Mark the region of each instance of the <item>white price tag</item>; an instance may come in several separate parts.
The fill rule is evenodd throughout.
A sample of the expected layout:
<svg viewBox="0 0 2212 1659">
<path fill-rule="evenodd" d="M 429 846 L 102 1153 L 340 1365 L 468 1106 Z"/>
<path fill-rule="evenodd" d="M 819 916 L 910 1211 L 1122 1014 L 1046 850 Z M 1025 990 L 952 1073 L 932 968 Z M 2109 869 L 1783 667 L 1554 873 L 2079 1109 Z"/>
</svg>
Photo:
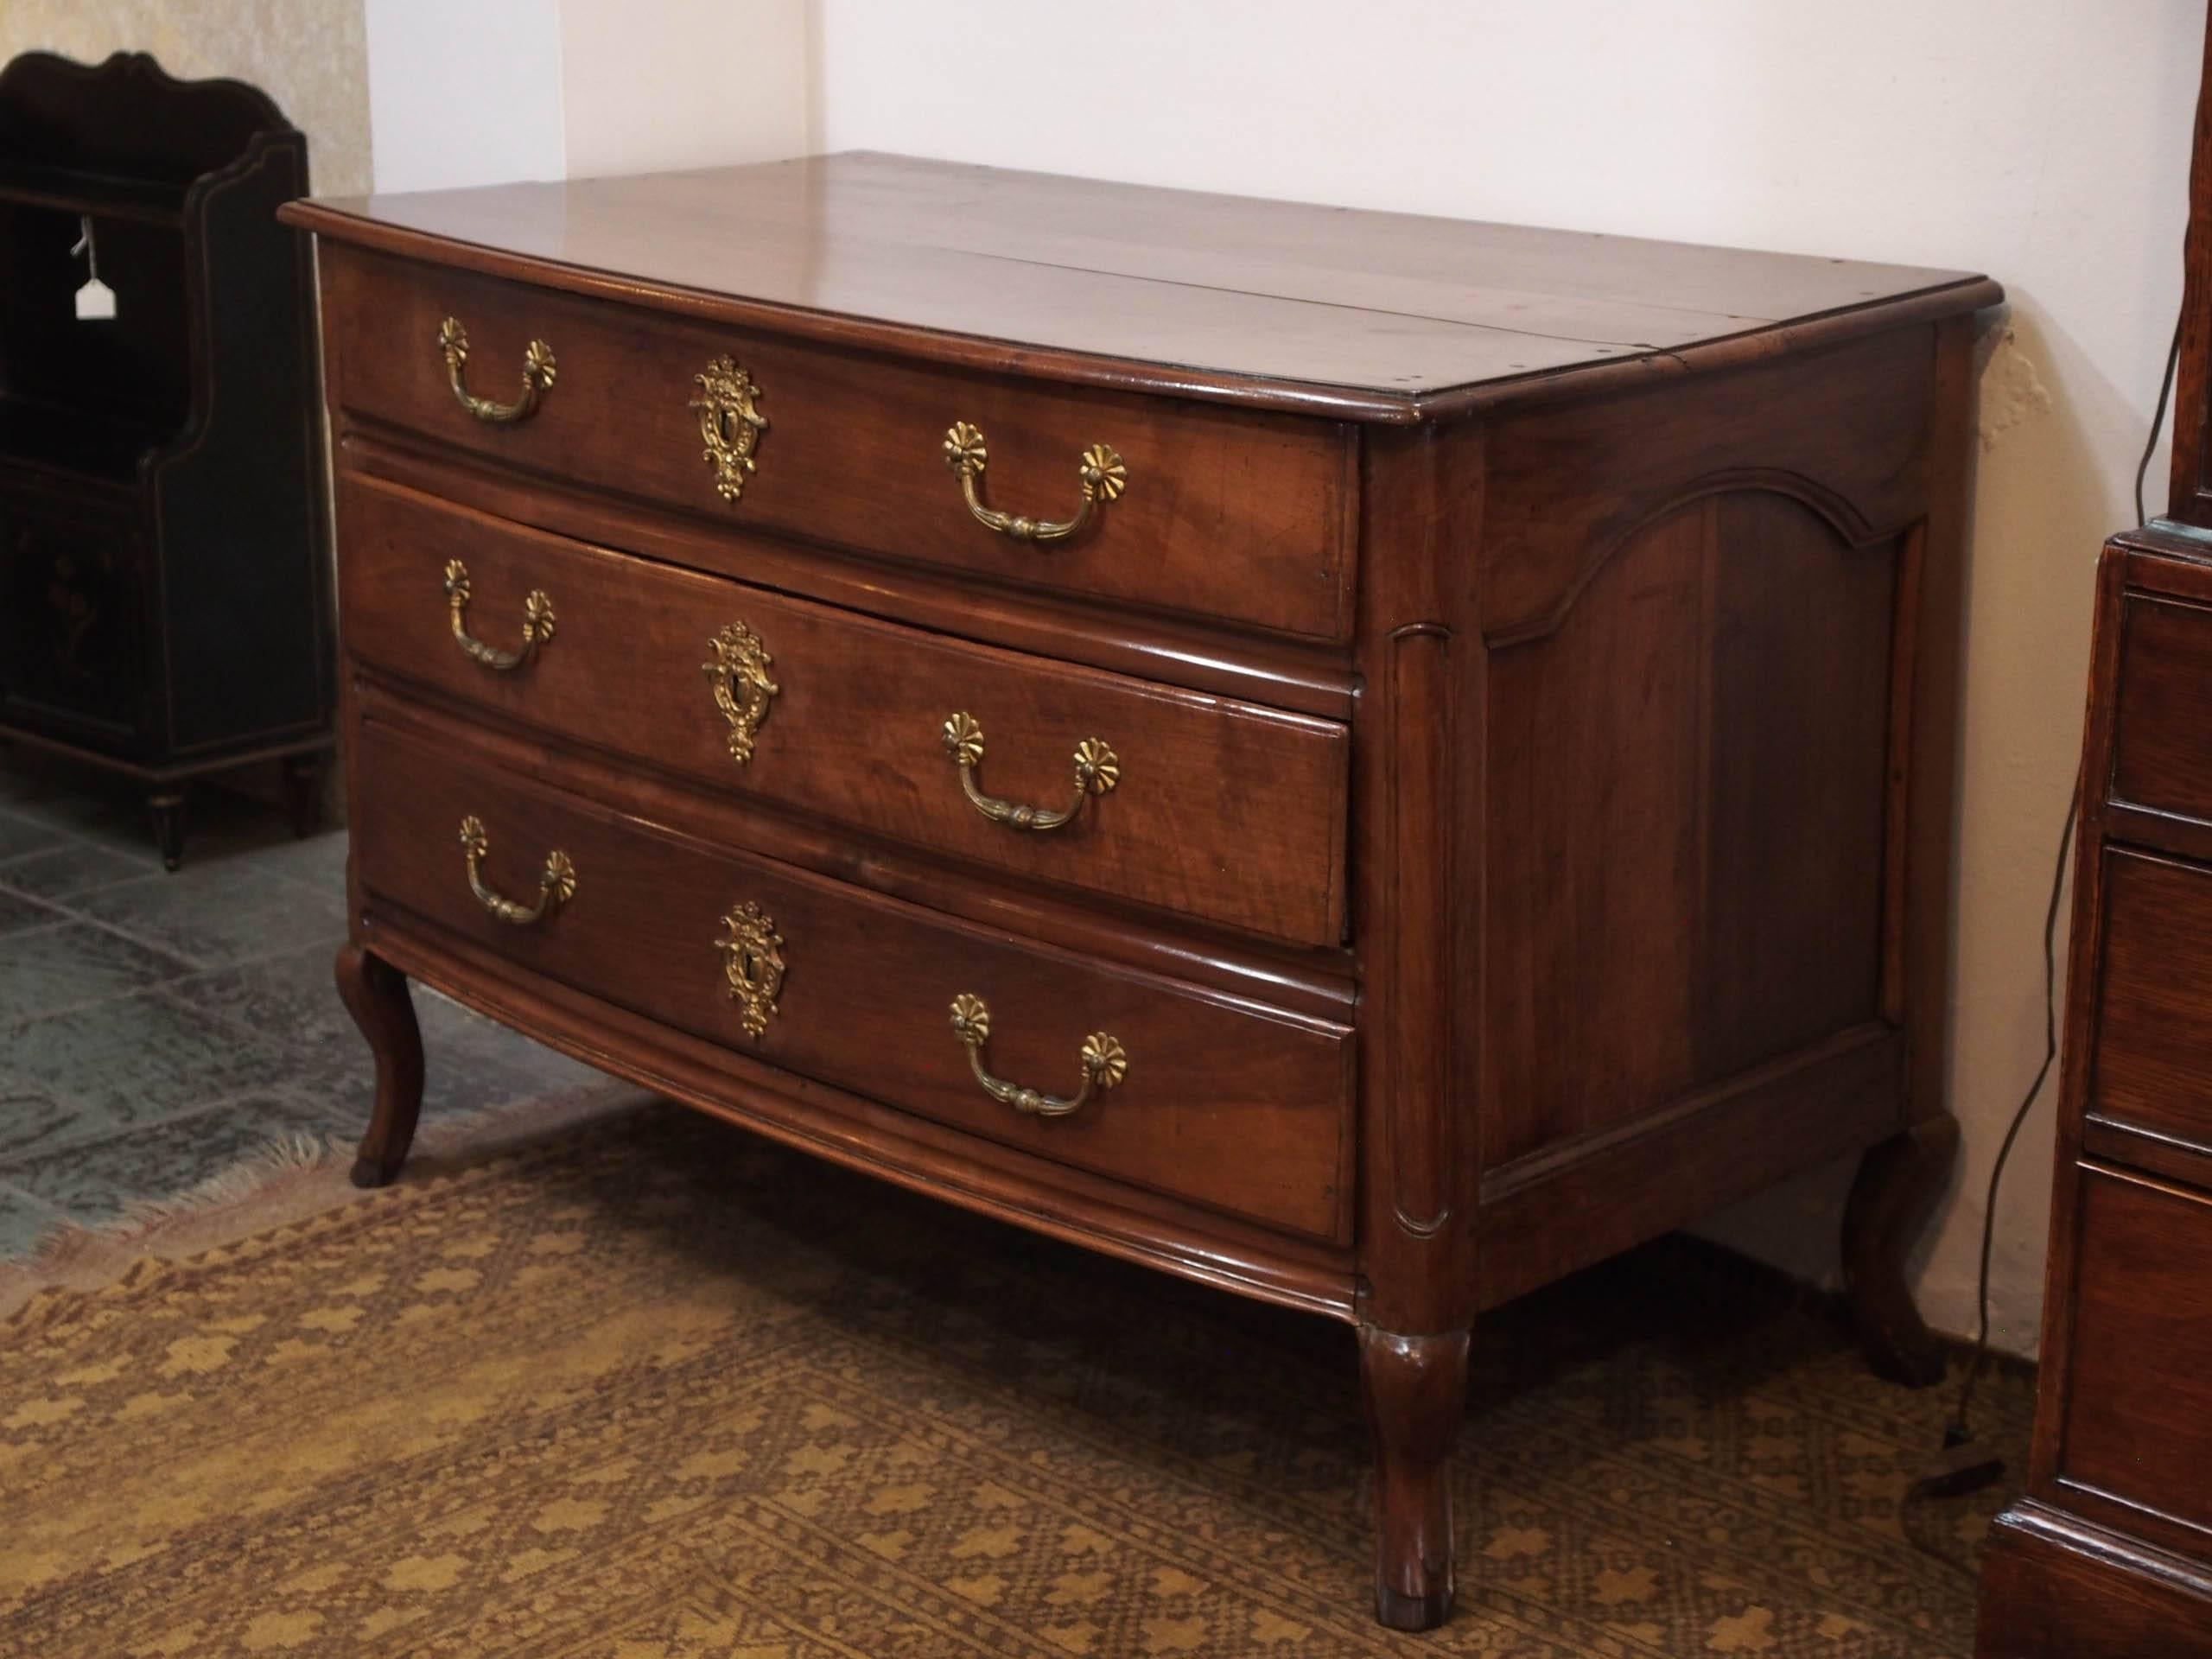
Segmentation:
<svg viewBox="0 0 2212 1659">
<path fill-rule="evenodd" d="M 115 290 L 94 276 L 77 290 L 75 296 L 75 315 L 79 321 L 112 321 L 118 313 Z"/>
</svg>

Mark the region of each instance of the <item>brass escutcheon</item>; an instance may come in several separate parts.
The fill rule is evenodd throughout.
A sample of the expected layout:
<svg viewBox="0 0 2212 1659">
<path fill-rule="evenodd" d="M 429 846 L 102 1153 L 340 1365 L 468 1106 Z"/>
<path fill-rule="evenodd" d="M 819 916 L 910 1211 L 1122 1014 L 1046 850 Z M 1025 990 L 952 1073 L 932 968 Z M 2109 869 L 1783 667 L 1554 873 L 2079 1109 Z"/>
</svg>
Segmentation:
<svg viewBox="0 0 2212 1659">
<path fill-rule="evenodd" d="M 752 759 L 758 730 L 767 716 L 771 702 L 781 688 L 767 676 L 767 668 L 774 662 L 761 639 L 741 620 L 724 626 L 709 641 L 715 659 L 701 665 L 710 683 L 715 703 L 728 722 L 728 746 L 733 760 L 742 766 Z"/>
<path fill-rule="evenodd" d="M 715 358 L 705 372 L 693 377 L 697 391 L 687 406 L 697 413 L 700 435 L 704 445 L 703 458 L 713 469 L 715 487 L 724 500 L 734 503 L 741 499 L 747 478 L 757 470 L 754 454 L 760 435 L 769 424 L 756 407 L 760 391 L 748 372 L 728 355 Z"/>
<path fill-rule="evenodd" d="M 785 943 L 772 919 L 750 899 L 728 912 L 722 920 L 726 934 L 715 945 L 723 957 L 728 996 L 741 1006 L 741 1026 L 748 1037 L 760 1038 L 777 1011 L 777 1001 L 786 974 L 782 950 Z"/>
</svg>

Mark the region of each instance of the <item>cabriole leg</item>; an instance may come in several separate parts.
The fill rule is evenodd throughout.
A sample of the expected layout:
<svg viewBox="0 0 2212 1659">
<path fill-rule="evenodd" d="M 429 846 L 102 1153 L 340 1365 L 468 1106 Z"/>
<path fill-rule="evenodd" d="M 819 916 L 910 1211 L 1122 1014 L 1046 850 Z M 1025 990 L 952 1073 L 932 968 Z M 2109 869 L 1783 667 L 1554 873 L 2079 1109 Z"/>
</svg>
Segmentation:
<svg viewBox="0 0 2212 1659">
<path fill-rule="evenodd" d="M 419 1031 L 404 976 L 389 963 L 349 943 L 339 951 L 334 967 L 339 995 L 371 1047 L 375 1061 L 377 1082 L 373 1115 L 350 1175 L 353 1185 L 362 1187 L 380 1187 L 396 1178 L 410 1148 L 418 1119 L 424 1080 L 424 1061 Z"/>
<path fill-rule="evenodd" d="M 1918 1388 L 1937 1383 L 1945 1376 L 1945 1350 L 1921 1318 L 1906 1281 L 1906 1260 L 1948 1180 L 1960 1144 L 1955 1118 L 1945 1113 L 1924 1120 L 1866 1152 L 1849 1196 L 1843 1222 L 1842 1255 L 1847 1300 L 1859 1339 L 1873 1371 L 1885 1379 Z"/>
<path fill-rule="evenodd" d="M 1363 1395 L 1375 1447 L 1376 1528 L 1376 1605 L 1377 1620 L 1394 1630 L 1421 1630 L 1440 1625 L 1450 1614 L 1453 1595 L 1453 1546 L 1450 1483 L 1452 1451 L 1465 1407 L 1469 1332 L 1407 1337 L 1364 1325 L 1359 1328 Z"/>
</svg>

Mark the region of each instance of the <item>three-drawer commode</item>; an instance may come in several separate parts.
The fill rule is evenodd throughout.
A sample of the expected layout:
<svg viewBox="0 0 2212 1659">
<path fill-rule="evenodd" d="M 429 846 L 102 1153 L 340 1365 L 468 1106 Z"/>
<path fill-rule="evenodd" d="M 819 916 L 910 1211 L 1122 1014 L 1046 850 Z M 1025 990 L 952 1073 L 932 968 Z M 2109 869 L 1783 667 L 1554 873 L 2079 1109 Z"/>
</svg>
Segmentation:
<svg viewBox="0 0 2212 1659">
<path fill-rule="evenodd" d="M 1998 296 L 1982 278 L 1217 198 L 858 155 L 688 174 L 298 205 L 286 215 L 318 235 L 336 518 L 352 864 L 340 988 L 378 1055 L 380 1090 L 355 1179 L 394 1179 L 412 1137 L 423 1065 L 409 978 L 653 1090 L 817 1153 L 1056 1236 L 1356 1325 L 1377 1456 L 1377 1613 L 1404 1628 L 1445 1618 L 1452 1580 L 1448 1465 L 1480 1312 L 1827 1157 L 1867 1150 L 1845 1245 L 1855 1307 L 1878 1364 L 1924 1380 L 1932 1351 L 1897 1266 L 1953 1146 L 1940 1091 L 1961 498 L 1972 313 Z"/>
</svg>

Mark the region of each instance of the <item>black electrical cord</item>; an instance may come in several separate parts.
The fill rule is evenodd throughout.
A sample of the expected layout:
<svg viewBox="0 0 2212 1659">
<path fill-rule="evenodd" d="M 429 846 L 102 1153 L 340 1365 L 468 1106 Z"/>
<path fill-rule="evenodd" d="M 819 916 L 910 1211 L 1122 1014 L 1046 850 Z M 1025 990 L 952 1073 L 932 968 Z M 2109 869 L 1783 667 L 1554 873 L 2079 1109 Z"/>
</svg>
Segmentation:
<svg viewBox="0 0 2212 1659">
<path fill-rule="evenodd" d="M 1978 1331 L 1950 1427 L 1946 1434 L 1946 1446 L 1958 1446 L 1971 1440 L 1969 1417 L 1974 1393 L 1986 1363 L 1990 1334 L 1990 1281 L 1997 1198 L 2004 1171 L 2032 1106 L 2040 1095 L 2056 1057 L 2058 1048 L 2056 999 L 2056 941 L 2069 852 L 2078 814 L 2081 781 L 2078 771 L 2063 820 L 2044 932 L 2046 1052 L 2011 1122 L 1992 1168 L 1986 1199 L 1978 1279 Z"/>
<path fill-rule="evenodd" d="M 1986 1198 L 1978 1276 L 1976 1339 L 1962 1381 L 1959 1400 L 1945 1436 L 1946 1449 L 1962 1447 L 1971 1443 L 1970 1413 L 1975 1389 L 1986 1363 L 1990 1331 L 1990 1283 L 1997 1201 L 2003 1174 L 2030 1111 L 2039 1096 L 2056 1058 L 2058 1046 L 2056 996 L 2056 941 L 2069 853 L 2078 815 L 2082 780 L 2078 770 L 2063 819 L 2044 931 L 2046 1048 L 2042 1060 L 2010 1122 L 1992 1168 Z M 2165 420 L 2181 346 L 2182 321 L 2177 315 L 2152 422 L 2133 483 L 2138 522 L 2147 522 L 2143 491 L 2148 468 Z M 1996 1465 L 1985 1464 L 1993 1478 Z"/>
<path fill-rule="evenodd" d="M 2134 484 L 2134 503 L 2138 524 L 2148 523 L 2148 515 L 2145 506 L 2144 486 L 2149 466 L 2164 422 L 2180 351 L 2183 327 L 2181 317 L 2177 315 L 2165 368 L 2145 445 L 2139 464 Z"/>
</svg>

